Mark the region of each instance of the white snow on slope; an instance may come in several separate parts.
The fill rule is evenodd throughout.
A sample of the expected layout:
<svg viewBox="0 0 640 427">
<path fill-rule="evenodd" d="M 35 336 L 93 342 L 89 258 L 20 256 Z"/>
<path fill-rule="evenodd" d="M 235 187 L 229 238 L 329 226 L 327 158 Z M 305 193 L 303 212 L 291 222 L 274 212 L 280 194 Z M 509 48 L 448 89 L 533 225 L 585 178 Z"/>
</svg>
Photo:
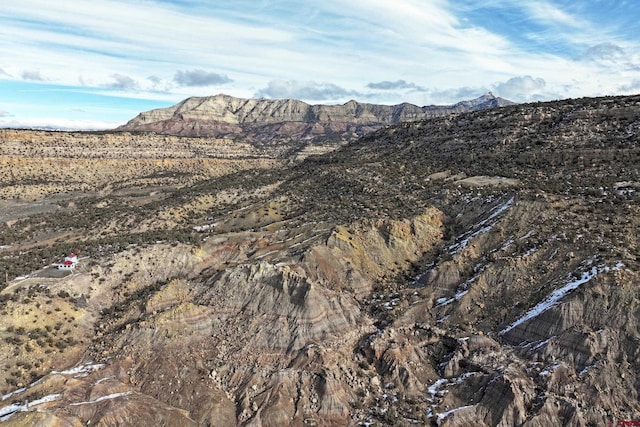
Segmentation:
<svg viewBox="0 0 640 427">
<path fill-rule="evenodd" d="M 464 406 L 452 409 L 446 412 L 437 414 L 437 425 L 441 425 L 442 421 L 450 415 L 455 412 L 475 406 L 476 405 L 466 405 L 468 406 Z"/>
<path fill-rule="evenodd" d="M 592 267 L 589 271 L 582 273 L 581 277 L 568 283 L 550 294 L 550 295 L 531 309 L 523 316 L 514 322 L 508 327 L 498 334 L 502 335 L 510 331 L 516 327 L 531 319 L 533 319 L 557 304 L 564 296 L 581 285 L 588 282 L 599 273 L 607 271 L 616 270 L 624 266 L 621 262 L 612 268 L 607 266 L 597 267 Z"/>
<path fill-rule="evenodd" d="M 106 365 L 102 364 L 89 364 L 85 365 L 80 365 L 76 367 L 67 370 L 61 371 L 52 371 L 51 374 L 72 375 L 83 374 L 87 374 L 95 370 L 101 369 Z"/>
<path fill-rule="evenodd" d="M 435 383 L 428 387 L 428 392 L 430 396 L 427 401 L 434 402 L 435 400 L 436 395 L 439 391 L 440 387 L 448 383 L 448 379 L 438 379 Z"/>
<path fill-rule="evenodd" d="M 2 396 L 0 400 L 3 401 L 14 395 L 24 392 L 27 388 L 26 387 L 22 387 L 18 389 L 6 394 Z"/>
<path fill-rule="evenodd" d="M 495 207 L 489 217 L 479 222 L 471 228 L 478 230 L 473 232 L 468 232 L 458 237 L 457 239 L 463 239 L 456 243 L 455 243 L 448 248 L 451 252 L 451 254 L 455 254 L 467 247 L 470 241 L 474 238 L 491 230 L 496 223 L 487 224 L 509 208 L 514 203 L 514 198 L 512 197 L 501 205 Z"/>
<path fill-rule="evenodd" d="M 88 401 L 82 402 L 71 403 L 70 406 L 76 406 L 89 404 L 96 403 L 101 401 L 108 400 L 120 397 L 128 396 L 128 395 L 132 394 L 132 391 L 127 391 L 125 392 L 115 393 L 108 395 L 102 396 L 92 401 Z"/>
<path fill-rule="evenodd" d="M 545 369 L 540 372 L 539 373 L 540 376 L 545 376 L 550 375 L 550 374 L 561 366 L 559 363 L 556 363 L 546 369 Z"/>
<path fill-rule="evenodd" d="M 52 394 L 31 402 L 26 401 L 23 403 L 16 403 L 0 408 L 0 422 L 6 421 L 17 412 L 26 411 L 31 407 L 56 400 L 62 395 L 59 394 Z M 102 364 L 86 364 L 84 365 L 79 365 L 71 369 L 60 371 L 52 371 L 51 374 L 74 376 L 76 378 L 86 377 L 90 372 L 101 369 L 106 365 Z M 25 392 L 26 390 L 42 381 L 42 378 L 26 387 L 23 387 L 0 397 L 0 401 L 6 400 L 15 395 Z M 97 401 L 112 397 L 106 396 L 95 401 Z"/>
<path fill-rule="evenodd" d="M 17 412 L 23 411 L 27 411 L 31 407 L 50 402 L 57 400 L 62 394 L 52 394 L 39 399 L 35 400 L 31 402 L 26 402 L 22 404 L 16 403 L 7 406 L 0 409 L 0 422 L 4 422 Z"/>
<path fill-rule="evenodd" d="M 469 291 L 469 286 L 478 280 L 480 274 L 485 271 L 488 265 L 482 265 L 478 264 L 473 270 L 479 272 L 474 276 L 461 285 L 459 287 L 454 297 L 450 298 L 442 297 L 436 300 L 437 305 L 436 308 L 440 307 L 445 306 L 459 300 L 466 295 Z"/>
</svg>

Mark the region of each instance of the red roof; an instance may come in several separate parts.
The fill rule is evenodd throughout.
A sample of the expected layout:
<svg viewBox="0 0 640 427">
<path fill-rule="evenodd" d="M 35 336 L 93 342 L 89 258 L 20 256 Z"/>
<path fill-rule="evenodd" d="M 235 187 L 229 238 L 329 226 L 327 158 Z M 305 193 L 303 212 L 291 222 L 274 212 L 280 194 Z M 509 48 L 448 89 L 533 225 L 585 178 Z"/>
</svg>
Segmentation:
<svg viewBox="0 0 640 427">
<path fill-rule="evenodd" d="M 70 265 L 74 264 L 73 262 L 69 260 L 65 260 L 64 262 L 63 260 L 63 265 Z"/>
</svg>

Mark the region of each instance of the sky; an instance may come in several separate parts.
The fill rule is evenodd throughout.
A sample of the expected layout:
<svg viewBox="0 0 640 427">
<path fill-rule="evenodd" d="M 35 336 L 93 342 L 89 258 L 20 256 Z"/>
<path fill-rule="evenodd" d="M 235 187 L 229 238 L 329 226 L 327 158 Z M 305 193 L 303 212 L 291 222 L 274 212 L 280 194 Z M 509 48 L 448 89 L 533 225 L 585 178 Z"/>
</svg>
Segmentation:
<svg viewBox="0 0 640 427">
<path fill-rule="evenodd" d="M 244 98 L 296 98 L 312 104 L 341 104 L 349 100 L 382 104 L 447 105 L 489 93 L 519 102 L 640 93 L 640 1 L 634 0 L 379 0 L 24 0 L 4 2 L 0 11 L 0 127 L 47 127 L 65 129 L 109 129 L 125 123 L 142 111 L 167 107 L 191 96 L 209 96 L 221 93 Z"/>
</svg>

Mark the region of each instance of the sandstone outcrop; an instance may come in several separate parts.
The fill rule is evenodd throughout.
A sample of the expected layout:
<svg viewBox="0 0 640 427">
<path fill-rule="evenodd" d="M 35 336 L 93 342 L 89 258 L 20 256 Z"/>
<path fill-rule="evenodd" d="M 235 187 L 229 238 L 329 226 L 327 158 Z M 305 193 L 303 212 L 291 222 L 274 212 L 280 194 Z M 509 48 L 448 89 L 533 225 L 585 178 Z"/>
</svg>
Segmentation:
<svg viewBox="0 0 640 427">
<path fill-rule="evenodd" d="M 361 136 L 383 126 L 408 121 L 414 121 L 457 113 L 500 107 L 514 104 L 489 93 L 476 99 L 449 106 L 428 106 L 420 107 L 406 103 L 391 106 L 360 103 L 352 100 L 342 105 L 311 105 L 294 99 L 244 99 L 223 95 L 189 98 L 171 107 L 144 112 L 116 130 L 132 132 L 152 132 L 160 134 L 188 136 L 238 138 L 256 142 L 283 141 L 294 139 L 299 142 L 303 140 L 340 139 L 350 140 L 355 136 Z"/>
</svg>

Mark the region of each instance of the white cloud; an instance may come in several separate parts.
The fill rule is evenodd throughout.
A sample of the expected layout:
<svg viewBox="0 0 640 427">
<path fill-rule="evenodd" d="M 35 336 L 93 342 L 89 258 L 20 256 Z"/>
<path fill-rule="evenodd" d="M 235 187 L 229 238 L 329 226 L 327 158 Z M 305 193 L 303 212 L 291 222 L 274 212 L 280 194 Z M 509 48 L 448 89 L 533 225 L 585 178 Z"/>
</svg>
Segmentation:
<svg viewBox="0 0 640 427">
<path fill-rule="evenodd" d="M 416 0 L 398 0 L 391 2 L 384 0 L 374 0 L 365 2 L 342 0 L 333 2 L 327 2 L 322 7 L 333 13 L 347 16 L 354 24 L 361 27 L 358 31 L 365 30 L 366 38 L 373 38 L 381 42 L 377 49 L 384 51 L 410 46 L 419 48 L 418 52 L 434 52 L 442 50 L 452 50 L 457 54 L 463 53 L 475 55 L 495 54 L 512 47 L 508 40 L 482 27 L 463 25 L 455 14 L 452 6 L 446 1 L 436 0 L 428 2 Z"/>
<path fill-rule="evenodd" d="M 522 6 L 528 10 L 532 18 L 541 22 L 549 24 L 554 24 L 565 25 L 573 27 L 580 27 L 586 24 L 585 23 L 549 2 L 543 1 L 522 1 Z"/>
<path fill-rule="evenodd" d="M 443 1 L 423 2 L 406 0 L 390 3 L 379 0 L 366 4 L 358 2 L 310 2 L 319 13 L 340 15 L 339 22 L 322 24 L 311 22 L 305 26 L 277 16 L 273 22 L 252 15 L 251 9 L 243 11 L 247 19 L 239 21 L 187 9 L 182 10 L 152 2 L 140 5 L 110 0 L 98 0 L 86 5 L 63 0 L 52 3 L 42 0 L 26 0 L 8 6 L 5 14 L 52 22 L 52 26 L 35 28 L 16 23 L 11 30 L 13 40 L 22 40 L 23 49 L 11 49 L 11 56 L 17 55 L 25 68 L 32 68 L 44 62 L 54 69 L 46 71 L 56 82 L 73 85 L 81 74 L 86 85 L 95 86 L 110 79 L 113 74 L 127 75 L 138 81 L 141 90 L 153 90 L 153 82 L 143 83 L 151 68 L 156 76 L 168 81 L 183 66 L 196 65 L 193 69 L 215 69 L 220 76 L 233 75 L 237 87 L 264 84 L 274 79 L 297 80 L 302 76 L 319 81 L 331 81 L 339 86 L 354 85 L 356 78 L 367 78 L 366 74 L 372 75 L 368 81 L 383 80 L 388 69 L 409 70 L 416 67 L 416 58 L 442 58 L 435 64 L 418 65 L 415 74 L 448 66 L 462 55 L 478 59 L 485 55 L 494 56 L 510 46 L 506 40 L 481 28 L 457 27 L 459 23 Z M 49 49 L 44 42 L 62 46 L 63 50 Z M 0 47 L 0 57 L 10 55 Z M 69 28 L 72 32 L 60 32 L 59 28 Z"/>
<path fill-rule="evenodd" d="M 429 97 L 432 101 L 433 104 L 444 105 L 453 104 L 461 100 L 467 100 L 476 98 L 487 93 L 490 89 L 483 87 L 458 87 L 460 88 L 438 89 L 433 89 L 429 91 Z"/>
<path fill-rule="evenodd" d="M 409 89 L 422 91 L 427 90 L 411 82 L 407 82 L 401 79 L 394 81 L 390 81 L 372 82 L 367 84 L 366 87 L 372 89 L 386 90 Z"/>
<path fill-rule="evenodd" d="M 539 77 L 535 78 L 528 75 L 511 78 L 505 82 L 495 84 L 493 90 L 498 96 L 514 101 L 521 102 L 541 99 L 544 98 L 544 92 L 546 84 L 545 80 Z"/>
<path fill-rule="evenodd" d="M 181 70 L 177 71 L 174 77 L 174 81 L 180 85 L 185 86 L 190 86 L 194 87 L 205 86 L 219 85 L 232 82 L 233 80 L 228 77 L 227 75 L 210 72 L 200 69 L 195 69 L 193 70 Z"/>
<path fill-rule="evenodd" d="M 589 60 L 610 60 L 615 61 L 620 60 L 624 60 L 628 57 L 625 53 L 624 49 L 617 45 L 609 42 L 606 42 L 589 47 L 583 54 L 583 58 Z"/>
<path fill-rule="evenodd" d="M 132 77 L 116 73 L 111 75 L 112 82 L 104 84 L 104 86 L 109 88 L 123 90 L 136 90 L 139 88 L 139 84 Z"/>
<path fill-rule="evenodd" d="M 356 97 L 360 94 L 354 91 L 348 90 L 331 83 L 319 83 L 310 81 L 306 82 L 274 80 L 269 82 L 267 87 L 258 91 L 255 96 L 279 99 L 296 99 L 310 101 L 335 101 L 343 99 L 346 97 Z"/>
<path fill-rule="evenodd" d="M 28 71 L 29 70 L 22 72 L 22 78 L 26 80 L 39 81 L 44 81 L 45 79 L 41 76 L 40 71 L 36 70 Z"/>
<path fill-rule="evenodd" d="M 95 86 L 114 74 L 129 75 L 139 80 L 151 70 L 170 78 L 183 64 L 238 64 L 238 58 L 245 58 L 244 63 L 258 65 L 262 61 L 255 55 L 257 50 L 264 49 L 267 54 L 271 45 L 288 42 L 290 35 L 276 28 L 228 21 L 211 16 L 207 16 L 153 2 L 136 3 L 111 0 L 98 0 L 88 3 L 65 0 L 51 2 L 44 0 L 25 0 L 3 5 L 3 16 L 21 17 L 20 21 L 7 20 L 0 29 L 0 35 L 15 42 L 0 46 L 0 57 L 11 57 L 13 62 L 21 64 L 23 68 L 32 69 L 45 62 L 59 83 L 71 84 L 82 74 L 86 83 Z M 50 25 L 30 26 L 24 22 L 46 22 Z"/>
<path fill-rule="evenodd" d="M 590 22 L 574 3 L 545 1 L 517 2 L 498 0 L 479 2 L 471 0 L 340 0 L 330 1 L 311 0 L 294 5 L 269 1 L 208 2 L 203 0 L 190 0 L 187 8 L 183 2 L 106 0 L 79 2 L 75 0 L 24 0 L 3 4 L 0 20 L 0 58 L 12 58 L 0 66 L 1 79 L 45 80 L 56 85 L 84 86 L 86 93 L 172 102 L 194 95 L 210 95 L 213 87 L 235 96 L 248 97 L 298 98 L 318 102 L 340 102 L 352 98 L 386 103 L 447 104 L 475 97 L 490 90 L 515 101 L 616 93 L 632 84 L 640 68 L 640 47 L 629 28 L 618 28 L 615 21 Z M 515 37 L 506 30 L 500 32 L 496 21 L 512 13 L 529 25 L 530 37 Z M 471 11 L 485 12 L 488 7 L 508 13 L 487 16 L 486 22 L 470 19 Z"/>
<path fill-rule="evenodd" d="M 634 79 L 628 83 L 623 84 L 619 86 L 619 91 L 623 93 L 639 93 L 640 91 L 640 79 Z"/>
</svg>

